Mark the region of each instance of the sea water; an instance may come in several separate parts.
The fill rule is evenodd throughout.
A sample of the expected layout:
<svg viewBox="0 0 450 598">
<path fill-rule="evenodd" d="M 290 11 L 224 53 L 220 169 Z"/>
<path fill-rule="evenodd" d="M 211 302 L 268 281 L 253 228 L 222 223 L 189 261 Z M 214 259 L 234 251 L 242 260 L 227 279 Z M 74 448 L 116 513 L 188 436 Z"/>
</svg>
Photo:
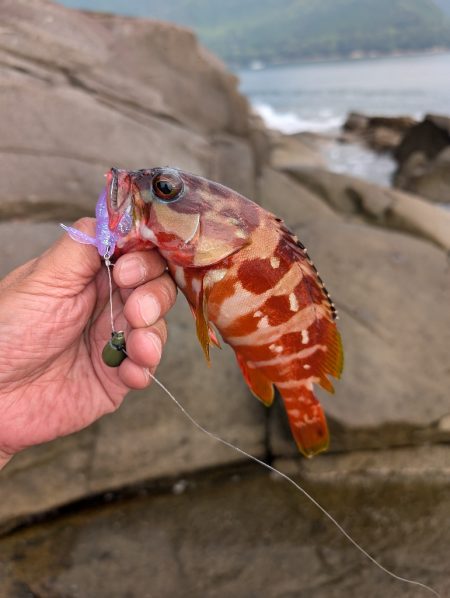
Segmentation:
<svg viewBox="0 0 450 598">
<path fill-rule="evenodd" d="M 309 63 L 275 67 L 239 70 L 240 88 L 269 127 L 288 133 L 304 132 L 336 133 L 344 123 L 349 112 L 355 111 L 370 115 L 408 115 L 420 120 L 427 112 L 450 116 L 450 53 L 439 53 L 410 56 Z M 336 171 L 350 173 L 383 184 L 388 184 L 396 163 L 387 155 L 379 155 L 354 145 L 334 144 L 325 149 L 330 168 Z"/>
</svg>

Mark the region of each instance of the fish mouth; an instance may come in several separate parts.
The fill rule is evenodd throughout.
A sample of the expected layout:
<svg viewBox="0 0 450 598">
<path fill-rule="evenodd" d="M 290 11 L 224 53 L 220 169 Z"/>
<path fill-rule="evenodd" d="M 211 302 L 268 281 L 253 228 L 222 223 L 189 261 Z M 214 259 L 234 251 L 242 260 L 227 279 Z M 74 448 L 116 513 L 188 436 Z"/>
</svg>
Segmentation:
<svg viewBox="0 0 450 598">
<path fill-rule="evenodd" d="M 136 183 L 136 172 L 119 169 L 112 167 L 106 175 L 107 181 L 105 190 L 109 224 L 109 228 L 117 237 L 117 247 L 121 252 L 140 247 L 144 243 L 140 236 L 140 224 L 144 216 L 142 208 L 144 204 L 141 200 L 139 187 Z M 151 248 L 155 245 L 149 240 L 145 240 L 145 248 Z"/>
<path fill-rule="evenodd" d="M 131 177 L 129 171 L 111 168 L 107 175 L 107 179 L 106 194 L 108 207 L 112 213 L 121 212 L 126 204 L 128 204 L 131 197 Z"/>
<path fill-rule="evenodd" d="M 112 167 L 106 175 L 107 181 L 105 190 L 107 211 L 108 211 L 109 227 L 112 232 L 118 233 L 120 237 L 126 236 L 131 230 L 133 226 L 135 216 L 134 211 L 132 189 L 132 179 L 129 171 L 113 168 Z"/>
</svg>

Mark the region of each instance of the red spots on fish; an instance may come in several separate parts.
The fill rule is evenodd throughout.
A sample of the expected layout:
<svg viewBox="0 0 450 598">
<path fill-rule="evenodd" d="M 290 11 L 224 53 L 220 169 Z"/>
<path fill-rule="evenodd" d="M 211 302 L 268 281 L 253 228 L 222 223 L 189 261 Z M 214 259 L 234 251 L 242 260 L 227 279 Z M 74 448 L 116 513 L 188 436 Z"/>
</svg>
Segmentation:
<svg viewBox="0 0 450 598">
<path fill-rule="evenodd" d="M 244 262 L 240 266 L 238 272 L 238 278 L 243 288 L 255 294 L 261 294 L 269 290 L 274 288 L 284 275 L 290 269 L 290 264 L 285 261 L 279 262 L 276 268 L 271 265 L 270 259 L 255 258 Z"/>
<path fill-rule="evenodd" d="M 294 315 L 290 308 L 292 306 L 288 296 L 285 294 L 283 295 L 275 295 L 268 298 L 261 308 L 261 313 L 267 317 L 269 326 L 277 326 L 289 320 Z"/>
<path fill-rule="evenodd" d="M 311 302 L 317 304 L 322 304 L 324 301 L 324 295 L 322 289 L 318 285 L 316 280 L 310 275 L 304 275 L 302 281 L 293 289 L 293 293 L 294 293 L 299 305 L 305 305 Z"/>
</svg>

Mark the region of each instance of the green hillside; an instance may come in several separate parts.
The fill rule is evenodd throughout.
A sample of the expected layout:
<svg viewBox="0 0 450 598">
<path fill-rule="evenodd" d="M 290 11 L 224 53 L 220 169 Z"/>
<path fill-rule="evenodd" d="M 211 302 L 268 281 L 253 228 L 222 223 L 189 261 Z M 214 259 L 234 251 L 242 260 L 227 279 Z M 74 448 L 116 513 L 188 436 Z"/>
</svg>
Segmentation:
<svg viewBox="0 0 450 598">
<path fill-rule="evenodd" d="M 444 15 L 442 8 L 448 7 L 450 0 L 227 0 L 172 0 L 166 3 L 159 0 L 148 0 L 144 3 L 120 0 L 105 2 L 100 1 L 84 3 L 85 7 L 116 10 L 130 14 L 139 14 L 187 25 L 195 29 L 204 43 L 227 62 L 234 64 L 247 64 L 257 59 L 270 64 L 297 61 L 302 59 L 347 56 L 355 52 L 368 53 L 389 53 L 397 51 L 418 51 L 438 46 L 450 47 L 450 18 Z M 82 1 L 66 0 L 66 4 L 77 6 L 83 5 Z"/>
</svg>

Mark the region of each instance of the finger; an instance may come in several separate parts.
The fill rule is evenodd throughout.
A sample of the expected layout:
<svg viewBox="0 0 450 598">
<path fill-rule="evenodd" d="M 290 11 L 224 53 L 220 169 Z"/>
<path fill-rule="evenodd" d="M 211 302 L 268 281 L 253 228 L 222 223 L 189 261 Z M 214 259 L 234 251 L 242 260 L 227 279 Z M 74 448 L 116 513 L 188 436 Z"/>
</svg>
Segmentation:
<svg viewBox="0 0 450 598">
<path fill-rule="evenodd" d="M 119 367 L 118 370 L 119 376 L 122 381 L 128 388 L 135 389 L 142 389 L 147 387 L 151 383 L 150 370 L 137 364 L 130 359 L 126 359 Z"/>
<path fill-rule="evenodd" d="M 147 251 L 135 252 L 119 257 L 114 267 L 114 280 L 119 287 L 126 288 L 132 288 L 143 284 L 160 276 L 166 270 L 166 263 L 156 250 L 151 250 Z"/>
<path fill-rule="evenodd" d="M 156 322 L 153 326 L 145 328 L 134 329 L 128 334 L 127 341 L 127 353 L 130 359 L 137 364 L 148 368 L 155 367 L 160 363 L 163 347 L 167 339 L 167 327 L 165 322 L 161 319 Z"/>
<path fill-rule="evenodd" d="M 134 289 L 123 288 L 119 288 L 120 296 L 123 304 L 125 304 L 128 299 L 134 291 Z"/>
<path fill-rule="evenodd" d="M 71 239 L 69 235 L 65 234 L 55 243 L 37 260 L 33 277 L 50 288 L 64 289 L 72 296 L 78 294 L 90 282 L 101 267 L 100 257 L 97 250 L 93 246 L 81 244 Z M 95 235 L 95 220 L 91 218 L 83 218 L 74 223 L 75 228 L 90 235 Z"/>
<path fill-rule="evenodd" d="M 141 328 L 151 326 L 158 320 L 174 305 L 176 298 L 176 288 L 174 282 L 168 274 L 164 274 L 157 279 L 149 282 L 137 288 L 130 296 L 126 302 L 124 308 L 124 314 L 132 328 Z"/>
</svg>

